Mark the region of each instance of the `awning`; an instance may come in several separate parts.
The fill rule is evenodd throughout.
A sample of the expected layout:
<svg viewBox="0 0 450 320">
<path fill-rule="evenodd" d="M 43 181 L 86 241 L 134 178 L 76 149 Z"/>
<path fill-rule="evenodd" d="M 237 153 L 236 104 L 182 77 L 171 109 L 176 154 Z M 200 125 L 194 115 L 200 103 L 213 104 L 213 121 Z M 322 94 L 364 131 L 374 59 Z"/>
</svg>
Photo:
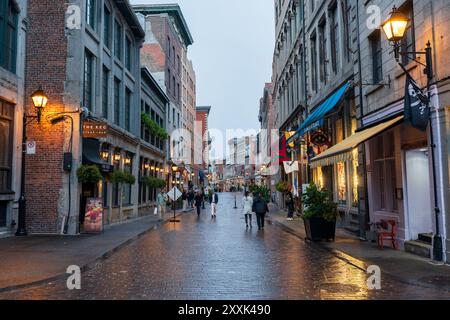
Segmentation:
<svg viewBox="0 0 450 320">
<path fill-rule="evenodd" d="M 403 120 L 404 116 L 403 115 L 378 125 L 358 132 L 327 150 L 314 158 L 311 161 L 310 167 L 313 168 L 327 166 L 340 162 L 344 162 L 352 158 L 352 151 L 360 144 L 389 129 Z"/>
<path fill-rule="evenodd" d="M 83 161 L 82 159 L 83 164 L 93 165 L 97 165 L 103 173 L 109 173 L 113 171 L 113 166 L 103 161 L 100 157 L 99 151 L 100 149 L 100 143 L 97 139 L 83 138 Z"/>
<path fill-rule="evenodd" d="M 350 82 L 348 82 L 327 99 L 308 116 L 294 135 L 290 137 L 286 144 L 290 144 L 306 133 L 318 127 L 322 124 L 320 123 L 328 112 L 330 112 L 341 100 L 350 86 Z"/>
</svg>

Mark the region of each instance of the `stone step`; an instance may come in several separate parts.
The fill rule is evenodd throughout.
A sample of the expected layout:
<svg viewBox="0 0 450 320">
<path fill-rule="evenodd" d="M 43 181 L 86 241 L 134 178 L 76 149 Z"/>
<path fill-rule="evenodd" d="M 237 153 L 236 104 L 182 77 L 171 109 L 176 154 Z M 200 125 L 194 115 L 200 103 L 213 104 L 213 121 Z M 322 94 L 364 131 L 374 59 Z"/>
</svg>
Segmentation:
<svg viewBox="0 0 450 320">
<path fill-rule="evenodd" d="M 418 240 L 422 242 L 429 243 L 427 244 L 432 245 L 433 235 L 433 233 L 422 233 L 418 235 Z"/>
<path fill-rule="evenodd" d="M 417 240 L 413 240 L 415 241 L 406 241 L 404 245 L 405 249 L 405 251 L 416 255 L 428 258 L 431 258 L 432 249 L 431 245 L 425 242 Z"/>
</svg>

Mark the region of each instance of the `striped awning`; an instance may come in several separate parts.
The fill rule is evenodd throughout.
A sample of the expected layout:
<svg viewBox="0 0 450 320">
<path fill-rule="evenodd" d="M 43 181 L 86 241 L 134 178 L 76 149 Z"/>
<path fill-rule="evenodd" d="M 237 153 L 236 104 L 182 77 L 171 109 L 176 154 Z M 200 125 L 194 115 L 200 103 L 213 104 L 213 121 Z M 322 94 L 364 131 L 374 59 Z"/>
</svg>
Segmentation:
<svg viewBox="0 0 450 320">
<path fill-rule="evenodd" d="M 344 162 L 348 160 L 352 159 L 352 152 L 357 146 L 366 141 L 387 130 L 396 125 L 404 119 L 403 115 L 382 123 L 373 127 L 368 128 L 358 132 L 327 150 L 314 158 L 311 161 L 310 167 L 313 168 L 322 167 L 332 165 L 339 162 Z"/>
</svg>

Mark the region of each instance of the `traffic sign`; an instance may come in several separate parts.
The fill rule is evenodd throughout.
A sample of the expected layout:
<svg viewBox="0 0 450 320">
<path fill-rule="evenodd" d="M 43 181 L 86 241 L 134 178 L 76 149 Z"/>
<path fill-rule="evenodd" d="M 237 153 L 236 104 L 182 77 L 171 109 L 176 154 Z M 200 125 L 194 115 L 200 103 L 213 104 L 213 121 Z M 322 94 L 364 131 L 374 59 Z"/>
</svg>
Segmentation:
<svg viewBox="0 0 450 320">
<path fill-rule="evenodd" d="M 169 191 L 168 195 L 171 200 L 174 201 L 178 200 L 182 195 L 182 192 L 176 187 L 175 187 L 170 191 Z"/>
<path fill-rule="evenodd" d="M 26 154 L 28 155 L 32 155 L 36 154 L 36 142 L 34 141 L 27 141 L 26 144 Z"/>
</svg>

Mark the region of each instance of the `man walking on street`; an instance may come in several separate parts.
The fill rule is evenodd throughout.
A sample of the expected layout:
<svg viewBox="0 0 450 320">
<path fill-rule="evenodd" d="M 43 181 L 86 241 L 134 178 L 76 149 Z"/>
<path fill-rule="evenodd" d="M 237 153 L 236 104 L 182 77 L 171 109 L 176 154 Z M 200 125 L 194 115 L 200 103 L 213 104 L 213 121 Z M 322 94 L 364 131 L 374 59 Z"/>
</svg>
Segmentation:
<svg viewBox="0 0 450 320">
<path fill-rule="evenodd" d="M 196 196 L 195 194 L 194 202 L 197 212 L 198 217 L 200 217 L 202 202 L 203 202 L 203 198 L 202 193 L 198 192 L 197 192 Z"/>
<path fill-rule="evenodd" d="M 218 201 L 218 194 L 213 191 L 210 192 L 211 196 L 211 210 L 212 218 L 216 218 L 217 209 Z"/>
<path fill-rule="evenodd" d="M 253 210 L 256 214 L 257 222 L 259 231 L 264 229 L 264 224 L 265 214 L 269 211 L 267 202 L 264 200 L 261 193 L 258 193 L 258 194 L 253 203 Z"/>
<path fill-rule="evenodd" d="M 158 210 L 159 218 L 161 220 L 163 216 L 166 212 L 166 208 L 167 196 L 164 191 L 165 190 L 160 190 L 160 192 L 158 193 L 156 201 Z"/>
</svg>

